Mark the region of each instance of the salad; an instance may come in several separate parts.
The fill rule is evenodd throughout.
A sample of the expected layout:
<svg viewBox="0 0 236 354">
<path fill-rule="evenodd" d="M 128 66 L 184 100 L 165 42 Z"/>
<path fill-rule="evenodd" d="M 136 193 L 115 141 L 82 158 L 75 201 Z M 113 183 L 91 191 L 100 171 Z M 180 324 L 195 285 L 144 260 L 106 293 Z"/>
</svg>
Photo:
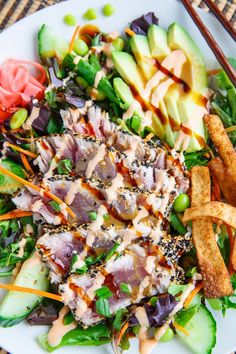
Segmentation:
<svg viewBox="0 0 236 354">
<path fill-rule="evenodd" d="M 222 69 L 207 72 L 202 53 L 189 33 L 178 23 L 171 24 L 167 30 L 163 29 L 154 13 L 150 12 L 132 21 L 122 37 L 118 32 L 105 33 L 92 23 L 76 27 L 69 44 L 46 23 L 39 29 L 37 43 L 40 62 L 10 59 L 0 65 L 0 141 L 1 147 L 0 170 L 0 287 L 8 291 L 0 304 L 0 327 L 11 327 L 25 320 L 30 326 L 49 325 L 48 331 L 38 337 L 39 346 L 50 352 L 67 345 L 96 346 L 111 343 L 115 354 L 130 348 L 130 338 L 137 337 L 141 354 L 149 354 L 158 342 L 168 341 L 177 336 L 192 353 L 201 354 L 211 353 L 216 343 L 217 326 L 211 310 L 220 310 L 225 317 L 228 309 L 235 308 L 236 270 L 235 214 L 236 210 L 236 151 L 236 90 Z M 72 16 L 67 15 L 64 20 L 70 25 L 76 24 Z M 111 15 L 115 8 L 107 6 L 103 15 Z M 90 8 L 85 15 L 88 20 L 96 15 Z M 236 60 L 229 59 L 235 68 Z"/>
</svg>

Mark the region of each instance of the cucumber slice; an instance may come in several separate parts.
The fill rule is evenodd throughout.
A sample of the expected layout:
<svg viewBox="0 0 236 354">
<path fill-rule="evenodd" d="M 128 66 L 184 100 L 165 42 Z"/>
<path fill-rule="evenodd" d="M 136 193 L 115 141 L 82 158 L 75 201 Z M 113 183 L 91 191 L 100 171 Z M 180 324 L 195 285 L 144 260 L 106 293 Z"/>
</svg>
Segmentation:
<svg viewBox="0 0 236 354">
<path fill-rule="evenodd" d="M 30 312 L 38 305 L 42 298 L 37 295 L 26 293 L 21 292 L 9 291 L 3 300 L 0 306 L 0 327 L 10 327 L 20 323 L 23 319 L 27 317 Z M 47 291 L 49 285 L 49 281 L 47 278 L 48 270 L 45 265 L 41 260 L 37 253 L 34 253 L 29 259 L 25 261 L 20 271 L 15 280 L 14 284 L 17 285 L 40 290 Z"/>
<path fill-rule="evenodd" d="M 40 58 L 43 60 L 57 56 L 58 57 L 62 60 L 65 56 L 68 50 L 68 44 L 61 38 L 48 26 L 44 24 L 40 29 L 38 33 L 38 50 Z"/>
<path fill-rule="evenodd" d="M 6 175 L 4 175 L 0 173 L 0 193 L 5 194 L 11 194 L 15 192 L 20 188 L 22 187 L 22 184 L 18 182 L 14 179 Z M 17 175 L 18 176 L 22 178 L 26 177 L 25 176 L 24 170 L 16 163 L 12 161 L 9 159 L 4 159 L 0 161 L 0 166 L 1 166 Z"/>
<path fill-rule="evenodd" d="M 198 310 L 196 314 L 192 318 L 184 327 L 188 331 L 189 337 L 180 331 L 176 330 L 177 334 L 181 340 L 190 348 L 193 353 L 198 354 L 208 354 L 212 353 L 212 350 L 216 343 L 216 322 L 211 313 L 204 305 L 200 305 Z"/>
</svg>

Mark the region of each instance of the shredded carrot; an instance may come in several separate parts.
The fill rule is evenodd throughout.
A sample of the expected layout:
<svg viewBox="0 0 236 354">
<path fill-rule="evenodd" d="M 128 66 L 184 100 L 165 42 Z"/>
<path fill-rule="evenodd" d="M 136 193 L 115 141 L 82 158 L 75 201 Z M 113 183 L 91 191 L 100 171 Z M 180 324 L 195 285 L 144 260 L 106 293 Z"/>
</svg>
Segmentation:
<svg viewBox="0 0 236 354">
<path fill-rule="evenodd" d="M 44 195 L 55 201 L 59 204 L 65 204 L 62 200 L 50 192 L 42 188 L 37 186 L 26 180 L 16 175 L 10 171 L 0 166 L 0 172 L 9 176 L 10 177 L 14 178 L 17 181 L 23 184 L 24 185 L 29 187 L 36 191 L 41 195 Z M 72 218 L 76 218 L 76 215 L 67 205 L 66 209 L 71 216 Z"/>
<path fill-rule="evenodd" d="M 233 265 L 232 262 L 233 253 L 234 243 L 234 238 L 233 234 L 232 229 L 229 225 L 226 224 L 226 227 L 229 238 L 230 250 L 229 262 L 228 266 L 228 270 L 231 276 L 234 271 Z"/>
<path fill-rule="evenodd" d="M 17 210 L 14 210 L 5 214 L 1 215 L 0 216 L 0 221 L 5 220 L 13 219 L 15 218 L 19 218 L 27 216 L 31 216 L 33 213 L 30 211 L 24 211 L 16 209 Z"/>
<path fill-rule="evenodd" d="M 34 173 L 25 155 L 25 154 L 22 153 L 20 154 L 22 162 L 26 170 L 32 175 L 34 174 Z"/>
<path fill-rule="evenodd" d="M 124 334 L 129 326 L 129 322 L 126 322 L 122 328 L 121 329 L 118 335 L 117 342 L 117 344 L 118 346 Z"/>
<path fill-rule="evenodd" d="M 189 336 L 189 332 L 183 327 L 177 323 L 175 322 L 174 321 L 173 325 L 175 328 L 183 333 L 187 336 Z"/>
<path fill-rule="evenodd" d="M 199 283 L 192 291 L 187 298 L 184 303 L 184 307 L 187 308 L 189 306 L 193 299 L 199 292 L 203 287 L 203 284 L 201 283 Z"/>
<path fill-rule="evenodd" d="M 48 298 L 62 302 L 63 301 L 61 296 L 59 295 L 53 294 L 45 291 L 41 291 L 41 290 L 24 287 L 12 284 L 0 284 L 0 288 L 11 291 L 16 291 L 21 292 L 34 294 L 39 296 Z"/>
<path fill-rule="evenodd" d="M 73 50 L 73 46 L 76 38 L 78 35 L 80 28 L 80 27 L 78 24 L 75 29 L 71 40 L 69 46 L 68 53 L 69 53 Z"/>
<path fill-rule="evenodd" d="M 154 134 L 153 133 L 149 133 L 144 140 L 146 142 L 150 141 L 154 136 Z"/>
<path fill-rule="evenodd" d="M 133 37 L 135 34 L 135 32 L 131 30 L 131 29 L 127 27 L 126 29 L 125 27 L 125 31 L 124 29 L 125 33 L 126 33 L 130 36 Z"/>
<path fill-rule="evenodd" d="M 8 142 L 6 142 L 6 145 L 28 156 L 33 158 L 37 158 L 37 154 L 34 153 L 30 151 L 23 149 L 16 145 L 12 144 Z"/>
<path fill-rule="evenodd" d="M 207 75 L 210 76 L 218 74 L 221 70 L 222 69 L 213 69 L 215 70 L 211 70 L 207 71 Z"/>
</svg>

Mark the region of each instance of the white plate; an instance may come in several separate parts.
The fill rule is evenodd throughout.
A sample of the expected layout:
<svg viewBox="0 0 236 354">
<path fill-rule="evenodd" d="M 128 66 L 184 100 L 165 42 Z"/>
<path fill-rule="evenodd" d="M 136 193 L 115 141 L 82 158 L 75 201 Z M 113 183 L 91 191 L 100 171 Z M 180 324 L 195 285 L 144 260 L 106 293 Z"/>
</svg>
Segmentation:
<svg viewBox="0 0 236 354">
<path fill-rule="evenodd" d="M 90 7 L 94 7 L 98 9 L 99 15 L 95 23 L 105 31 L 109 31 L 120 30 L 126 27 L 131 20 L 149 11 L 154 11 L 159 18 L 161 26 L 166 27 L 173 21 L 177 21 L 186 27 L 186 28 L 194 38 L 205 55 L 207 64 L 209 68 L 214 68 L 216 64 L 216 60 L 199 32 L 183 8 L 181 4 L 174 0 L 137 0 L 133 1 L 121 0 L 111 0 L 116 8 L 115 14 L 109 18 L 105 18 L 101 13 L 101 6 L 108 1 L 105 0 L 71 0 L 47 8 L 38 12 L 33 15 L 22 20 L 0 34 L 0 62 L 8 58 L 12 57 L 20 59 L 35 59 L 36 55 L 36 40 L 37 32 L 41 25 L 45 23 L 51 26 L 60 34 L 69 40 L 74 29 L 63 24 L 63 16 L 67 13 L 73 13 L 78 16 L 80 25 L 84 22 L 81 15 Z M 44 327 L 31 327 L 23 323 L 15 327 L 6 329 L 0 328 L 0 345 L 9 351 L 13 354 L 39 354 L 46 353 L 36 344 L 36 339 L 39 334 L 48 330 Z M 214 313 L 218 324 L 217 344 L 213 354 L 226 354 L 236 349 L 235 326 L 236 312 L 228 311 L 226 318 L 222 318 L 221 313 Z M 199 10 L 201 17 L 227 55 L 236 57 L 236 48 L 231 38 L 226 32 L 212 16 L 204 12 Z M 60 349 L 55 353 L 62 354 L 70 354 L 75 353 L 80 354 L 104 354 L 113 353 L 109 345 L 101 347 L 68 347 Z M 164 354 L 170 353 L 181 354 L 186 354 L 190 353 L 187 349 L 180 344 L 176 339 L 168 343 L 160 343 L 153 351 L 153 353 Z M 138 353 L 137 341 L 134 340 L 127 354 L 131 354 Z"/>
</svg>

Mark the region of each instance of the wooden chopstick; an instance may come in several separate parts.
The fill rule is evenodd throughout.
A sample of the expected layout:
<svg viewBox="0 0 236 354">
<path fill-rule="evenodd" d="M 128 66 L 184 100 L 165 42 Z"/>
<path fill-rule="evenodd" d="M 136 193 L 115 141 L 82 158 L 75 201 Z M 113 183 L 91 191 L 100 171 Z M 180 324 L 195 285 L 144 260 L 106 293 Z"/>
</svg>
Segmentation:
<svg viewBox="0 0 236 354">
<path fill-rule="evenodd" d="M 215 55 L 217 59 L 233 84 L 236 88 L 236 73 L 235 69 L 231 66 L 220 47 L 219 47 L 217 43 L 209 31 L 204 24 L 199 16 L 196 11 L 191 4 L 189 0 L 181 0 L 182 3 L 197 26 L 199 30 L 202 34 L 212 51 Z"/>
<path fill-rule="evenodd" d="M 212 0 L 203 0 L 203 1 L 211 11 L 214 14 L 234 40 L 236 40 L 236 30 L 234 26 L 229 22 L 220 10 Z"/>
</svg>

